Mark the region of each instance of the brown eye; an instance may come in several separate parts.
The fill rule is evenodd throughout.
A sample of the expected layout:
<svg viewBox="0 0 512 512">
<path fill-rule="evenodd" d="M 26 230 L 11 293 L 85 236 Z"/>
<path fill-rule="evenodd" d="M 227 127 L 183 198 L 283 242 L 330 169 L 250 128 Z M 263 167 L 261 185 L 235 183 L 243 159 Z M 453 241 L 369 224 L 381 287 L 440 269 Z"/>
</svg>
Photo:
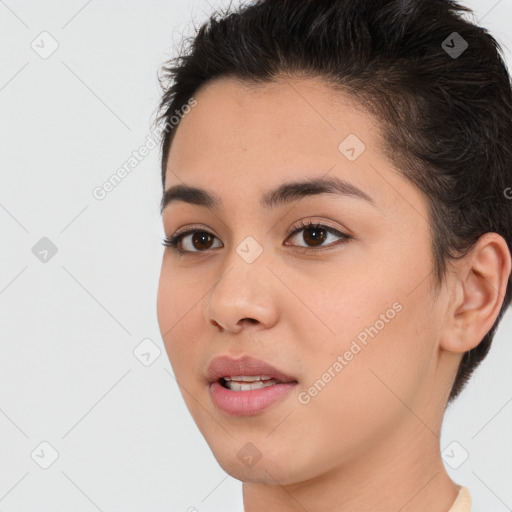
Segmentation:
<svg viewBox="0 0 512 512">
<path fill-rule="evenodd" d="M 192 234 L 191 242 L 193 247 L 199 250 L 209 249 L 213 243 L 214 236 L 209 233 L 205 232 L 196 232 Z"/>
<path fill-rule="evenodd" d="M 192 230 L 164 239 L 163 245 L 172 248 L 180 253 L 194 253 L 205 252 L 212 247 L 213 242 L 217 237 L 207 231 L 193 230 Z M 191 240 L 186 240 L 191 236 Z"/>
<path fill-rule="evenodd" d="M 316 246 L 320 245 L 326 240 L 327 236 L 327 230 L 321 228 L 314 227 L 308 228 L 304 230 L 303 236 L 303 240 L 307 243 Z"/>
<path fill-rule="evenodd" d="M 325 225 L 309 222 L 301 224 L 298 229 L 292 228 L 295 229 L 288 238 L 295 238 L 302 232 L 302 241 L 305 245 L 297 245 L 307 252 L 318 248 L 341 245 L 353 238 L 343 233 L 336 229 Z M 204 252 L 208 252 L 210 248 L 215 248 L 214 243 L 219 238 L 207 231 L 194 229 L 190 229 L 189 231 L 170 237 L 164 239 L 163 244 L 173 249 L 181 254 L 196 254 Z M 333 242 L 328 244 L 323 244 L 331 235 L 340 239 L 337 243 Z M 285 241 L 285 245 L 295 245 L 297 244 L 290 244 Z M 222 247 L 222 244 L 215 246 Z"/>
<path fill-rule="evenodd" d="M 297 237 L 307 245 L 297 245 L 307 250 L 325 246 L 326 247 L 334 245 L 339 245 L 347 242 L 352 237 L 341 232 L 340 231 L 328 226 L 311 222 L 303 223 L 296 230 L 294 225 L 295 231 L 290 235 L 292 239 Z M 332 235 L 341 239 L 338 244 L 333 243 L 327 244 L 323 243 L 328 239 L 330 235 Z M 299 238 L 300 232 L 303 232 L 301 237 Z"/>
</svg>

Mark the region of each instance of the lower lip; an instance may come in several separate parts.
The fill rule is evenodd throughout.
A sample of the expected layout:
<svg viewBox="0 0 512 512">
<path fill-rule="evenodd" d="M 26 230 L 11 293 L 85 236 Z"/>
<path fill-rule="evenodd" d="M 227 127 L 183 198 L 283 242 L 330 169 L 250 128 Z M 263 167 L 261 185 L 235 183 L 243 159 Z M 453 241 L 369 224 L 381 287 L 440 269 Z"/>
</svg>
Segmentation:
<svg viewBox="0 0 512 512">
<path fill-rule="evenodd" d="M 210 386 L 210 391 L 213 402 L 220 410 L 229 415 L 236 416 L 244 416 L 253 415 L 261 412 L 280 399 L 289 394 L 292 389 L 297 383 L 295 382 L 277 384 L 263 388 L 245 391 L 233 391 L 224 387 L 218 382 L 213 382 Z"/>
</svg>

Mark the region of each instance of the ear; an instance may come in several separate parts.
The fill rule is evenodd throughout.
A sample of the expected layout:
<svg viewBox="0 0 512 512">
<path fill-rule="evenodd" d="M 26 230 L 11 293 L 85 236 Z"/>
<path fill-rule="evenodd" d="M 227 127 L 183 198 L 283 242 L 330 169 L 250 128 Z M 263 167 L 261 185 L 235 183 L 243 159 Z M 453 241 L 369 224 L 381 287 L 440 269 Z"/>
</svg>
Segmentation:
<svg viewBox="0 0 512 512">
<path fill-rule="evenodd" d="M 477 346 L 492 327 L 501 309 L 510 277 L 511 269 L 511 255 L 504 238 L 496 233 L 486 233 L 480 237 L 474 248 L 463 258 L 454 262 L 455 270 L 452 282 L 452 299 L 447 312 L 448 317 L 445 330 L 441 339 L 441 347 L 448 351 L 456 353 L 463 353 Z"/>
</svg>

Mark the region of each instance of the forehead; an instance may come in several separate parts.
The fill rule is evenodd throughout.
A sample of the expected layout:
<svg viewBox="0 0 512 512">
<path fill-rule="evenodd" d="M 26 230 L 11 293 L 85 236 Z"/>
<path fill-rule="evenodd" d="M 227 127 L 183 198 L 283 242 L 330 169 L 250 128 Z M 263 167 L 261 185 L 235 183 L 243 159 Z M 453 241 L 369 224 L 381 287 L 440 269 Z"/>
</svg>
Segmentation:
<svg viewBox="0 0 512 512">
<path fill-rule="evenodd" d="M 181 119 L 169 152 L 168 167 L 191 168 L 208 161 L 211 166 L 227 165 L 231 168 L 242 161 L 243 153 L 247 153 L 244 164 L 257 170 L 262 162 L 266 168 L 281 167 L 283 162 L 308 157 L 313 153 L 333 165 L 340 157 L 338 145 L 350 132 L 355 132 L 360 139 L 364 139 L 367 147 L 374 143 L 368 139 L 376 136 L 371 133 L 374 122 L 351 98 L 333 90 L 318 79 L 281 79 L 279 83 L 261 84 L 246 83 L 232 78 L 222 78 L 208 83 L 194 95 L 197 105 Z M 258 164 L 251 166 L 251 160 Z"/>
<path fill-rule="evenodd" d="M 396 200 L 396 191 L 389 180 L 403 180 L 385 158 L 382 150 L 379 126 L 375 119 L 347 94 L 335 90 L 318 78 L 282 79 L 278 83 L 264 84 L 245 83 L 232 78 L 222 78 L 206 84 L 193 96 L 198 103 L 180 122 L 170 149 L 166 172 L 166 189 L 179 185 L 186 185 L 220 192 L 217 196 L 229 196 L 238 198 L 237 206 L 260 199 L 266 191 L 277 188 L 282 182 L 313 177 L 332 177 L 342 179 L 365 191 L 379 203 Z M 382 178 L 383 172 L 391 185 L 386 186 Z M 402 186 L 411 186 L 406 183 L 398 184 Z"/>
<path fill-rule="evenodd" d="M 200 156 L 213 147 L 229 150 L 233 146 L 240 146 L 247 149 L 265 146 L 268 150 L 289 149 L 297 152 L 301 149 L 318 148 L 319 141 L 329 135 L 324 144 L 337 151 L 338 142 L 351 130 L 371 145 L 369 138 L 377 136 L 376 121 L 350 95 L 333 89 L 319 78 L 278 78 L 279 82 L 263 83 L 252 83 L 224 77 L 205 84 L 194 96 L 198 104 L 180 122 L 170 151 L 175 153 L 179 150 L 189 150 L 187 157 Z M 181 153 L 171 157 L 180 157 Z"/>
</svg>

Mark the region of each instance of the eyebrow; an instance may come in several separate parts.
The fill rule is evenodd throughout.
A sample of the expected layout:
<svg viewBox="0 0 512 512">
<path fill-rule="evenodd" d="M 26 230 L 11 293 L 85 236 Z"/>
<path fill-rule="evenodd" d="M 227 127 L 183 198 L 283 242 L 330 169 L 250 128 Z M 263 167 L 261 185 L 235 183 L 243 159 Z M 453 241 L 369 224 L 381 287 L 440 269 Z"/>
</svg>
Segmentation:
<svg viewBox="0 0 512 512">
<path fill-rule="evenodd" d="M 320 177 L 282 183 L 276 188 L 265 193 L 260 200 L 260 205 L 266 209 L 271 209 L 305 197 L 323 194 L 332 194 L 355 197 L 366 201 L 375 207 L 375 201 L 365 192 L 353 184 L 340 178 L 334 177 Z M 161 201 L 161 213 L 170 203 L 181 202 L 201 206 L 211 209 L 218 210 L 223 203 L 219 196 L 208 190 L 186 185 L 175 185 L 165 191 Z"/>
</svg>

